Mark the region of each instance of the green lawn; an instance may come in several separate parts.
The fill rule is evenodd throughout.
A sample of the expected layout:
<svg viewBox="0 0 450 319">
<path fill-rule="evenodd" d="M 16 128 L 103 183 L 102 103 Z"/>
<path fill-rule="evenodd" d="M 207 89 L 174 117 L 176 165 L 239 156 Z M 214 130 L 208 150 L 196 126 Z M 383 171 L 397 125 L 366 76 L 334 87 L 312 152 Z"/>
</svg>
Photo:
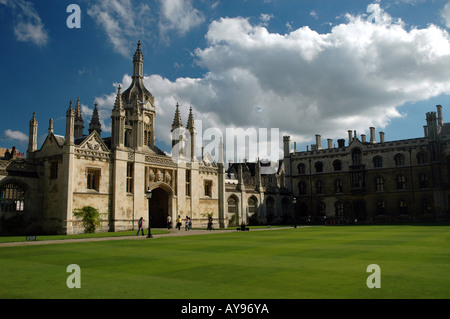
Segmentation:
<svg viewBox="0 0 450 319">
<path fill-rule="evenodd" d="M 334 226 L 261 231 L 239 232 L 194 236 L 157 238 L 145 240 L 127 240 L 18 247 L 0 247 L 0 299 L 7 298 L 116 298 L 247 299 L 349 298 L 450 298 L 450 226 Z M 72 263 L 81 267 L 81 289 L 70 289 L 66 287 L 67 267 Z M 365 283 L 369 274 L 366 270 L 369 264 L 378 264 L 381 270 L 381 289 L 369 289 Z"/>
</svg>

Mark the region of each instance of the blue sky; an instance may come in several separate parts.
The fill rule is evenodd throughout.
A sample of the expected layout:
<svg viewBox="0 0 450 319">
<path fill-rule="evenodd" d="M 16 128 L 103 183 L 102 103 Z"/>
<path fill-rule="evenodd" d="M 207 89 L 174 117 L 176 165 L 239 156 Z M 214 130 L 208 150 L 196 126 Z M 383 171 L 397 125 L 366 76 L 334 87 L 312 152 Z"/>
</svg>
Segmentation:
<svg viewBox="0 0 450 319">
<path fill-rule="evenodd" d="M 46 136 L 49 118 L 53 118 L 56 134 L 64 135 L 65 115 L 70 100 L 81 99 L 86 129 L 95 103 L 99 106 L 104 136 L 110 136 L 110 117 L 118 84 L 129 86 L 132 69 L 132 59 L 138 39 L 143 43 L 145 85 L 155 97 L 157 107 L 156 130 L 157 145 L 167 152 L 170 144 L 170 130 L 176 103 L 180 104 L 184 123 L 190 106 L 197 120 L 203 128 L 216 127 L 223 131 L 227 128 L 280 128 L 280 135 L 290 135 L 300 151 L 315 142 L 315 133 L 322 136 L 322 145 L 326 145 L 326 139 L 347 138 L 347 130 L 356 130 L 358 135 L 369 134 L 369 126 L 384 131 L 388 140 L 422 137 L 426 112 L 433 111 L 438 103 L 444 106 L 444 120 L 449 116 L 450 94 L 450 5 L 448 1 L 399 0 L 395 1 L 281 0 L 220 0 L 90 1 L 86 0 L 52 1 L 0 0 L 0 57 L 2 64 L 0 71 L 1 116 L 0 121 L 0 147 L 16 146 L 25 153 L 27 145 L 28 124 L 34 110 L 39 124 L 38 134 L 41 141 Z M 68 28 L 66 22 L 70 14 L 66 10 L 69 4 L 77 4 L 81 11 L 81 28 Z"/>
</svg>

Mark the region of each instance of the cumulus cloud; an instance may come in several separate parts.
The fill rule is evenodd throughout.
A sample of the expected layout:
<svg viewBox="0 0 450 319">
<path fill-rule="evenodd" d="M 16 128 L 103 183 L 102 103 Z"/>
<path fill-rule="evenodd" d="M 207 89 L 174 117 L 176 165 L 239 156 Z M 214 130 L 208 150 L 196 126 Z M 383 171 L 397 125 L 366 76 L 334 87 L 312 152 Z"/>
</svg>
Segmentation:
<svg viewBox="0 0 450 319">
<path fill-rule="evenodd" d="M 147 27 L 153 20 L 149 6 L 143 3 L 138 6 L 133 6 L 131 0 L 111 0 L 107 1 L 99 1 L 90 6 L 87 11 L 88 15 L 95 21 L 98 26 L 104 30 L 107 35 L 109 41 L 113 46 L 116 51 L 126 57 L 129 57 L 130 48 L 135 45 L 135 41 L 136 37 L 142 37 L 147 35 L 148 31 Z"/>
<path fill-rule="evenodd" d="M 193 107 L 196 120 L 202 120 L 203 128 L 216 127 L 225 132 L 225 128 L 235 127 L 248 128 L 280 128 L 280 136 L 288 134 L 297 142 L 309 142 L 314 140 L 315 133 L 325 138 L 344 138 L 348 129 L 367 134 L 370 127 L 383 128 L 394 118 L 401 116 L 397 108 L 409 102 L 426 100 L 444 93 L 450 93 L 450 40 L 448 32 L 435 25 L 430 25 L 425 28 L 407 28 L 400 19 L 394 19 L 376 3 L 370 6 L 368 11 L 377 14 L 370 20 L 367 14 L 361 16 L 347 15 L 346 22 L 336 26 L 328 33 L 319 33 L 306 26 L 282 35 L 270 32 L 262 25 L 252 25 L 247 18 L 222 18 L 211 23 L 206 36 L 208 46 L 195 50 L 196 62 L 205 69 L 205 75 L 199 78 L 178 78 L 174 82 L 155 74 L 145 78 L 146 87 L 154 94 L 157 103 L 156 136 L 170 146 L 170 127 L 177 101 L 182 107 L 183 121 L 187 121 L 188 107 Z"/>
<path fill-rule="evenodd" d="M 30 42 L 38 46 L 45 46 L 48 42 L 49 38 L 48 33 L 41 19 L 32 2 L 21 0 L 2 0 L 0 3 L 12 9 L 13 14 L 15 19 L 13 29 L 17 40 L 23 42 Z"/>
<path fill-rule="evenodd" d="M 159 24 L 160 29 L 163 35 L 170 30 L 174 30 L 183 35 L 191 29 L 197 26 L 203 22 L 205 18 L 202 12 L 194 8 L 192 4 L 192 0 L 160 0 L 161 10 L 161 18 Z"/>
</svg>

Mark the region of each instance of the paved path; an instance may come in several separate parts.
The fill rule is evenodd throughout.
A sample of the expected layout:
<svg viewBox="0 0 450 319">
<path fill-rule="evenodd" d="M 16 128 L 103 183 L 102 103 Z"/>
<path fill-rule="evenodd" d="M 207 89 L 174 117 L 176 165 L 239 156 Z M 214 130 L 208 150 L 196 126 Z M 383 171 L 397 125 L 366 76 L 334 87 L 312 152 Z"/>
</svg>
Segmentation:
<svg viewBox="0 0 450 319">
<path fill-rule="evenodd" d="M 130 236 L 108 237 L 73 239 L 51 240 L 16 242 L 4 243 L 0 243 L 0 247 L 29 246 L 51 244 L 60 244 L 88 242 L 110 241 L 117 240 L 147 240 L 146 236 L 139 235 L 141 236 Z M 203 230 L 193 230 L 189 231 L 181 230 L 173 230 L 166 234 L 154 234 L 152 240 L 159 238 L 179 236 L 206 235 L 210 234 L 229 233 L 235 233 L 239 231 L 233 230 L 215 230 L 211 231 Z M 251 232 L 258 231 L 264 231 L 286 229 L 292 229 L 292 227 L 270 227 L 272 228 L 251 229 Z M 310 226 L 300 226 L 297 228 L 312 227 Z"/>
</svg>

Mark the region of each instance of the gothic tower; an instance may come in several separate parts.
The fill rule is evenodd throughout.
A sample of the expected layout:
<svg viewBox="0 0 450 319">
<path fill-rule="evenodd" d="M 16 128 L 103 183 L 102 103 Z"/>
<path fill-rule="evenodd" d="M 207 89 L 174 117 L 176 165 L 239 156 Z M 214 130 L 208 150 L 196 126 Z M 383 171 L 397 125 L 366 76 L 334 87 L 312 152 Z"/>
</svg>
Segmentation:
<svg viewBox="0 0 450 319">
<path fill-rule="evenodd" d="M 144 60 L 141 48 L 140 40 L 137 44 L 137 49 L 133 58 L 133 69 L 132 82 L 129 88 L 121 94 L 119 87 L 115 104 L 112 114 L 112 148 L 125 146 L 137 150 L 143 150 L 154 147 L 155 143 L 154 129 L 155 109 L 154 98 L 150 92 L 145 88 L 144 83 L 143 66 Z"/>
</svg>

